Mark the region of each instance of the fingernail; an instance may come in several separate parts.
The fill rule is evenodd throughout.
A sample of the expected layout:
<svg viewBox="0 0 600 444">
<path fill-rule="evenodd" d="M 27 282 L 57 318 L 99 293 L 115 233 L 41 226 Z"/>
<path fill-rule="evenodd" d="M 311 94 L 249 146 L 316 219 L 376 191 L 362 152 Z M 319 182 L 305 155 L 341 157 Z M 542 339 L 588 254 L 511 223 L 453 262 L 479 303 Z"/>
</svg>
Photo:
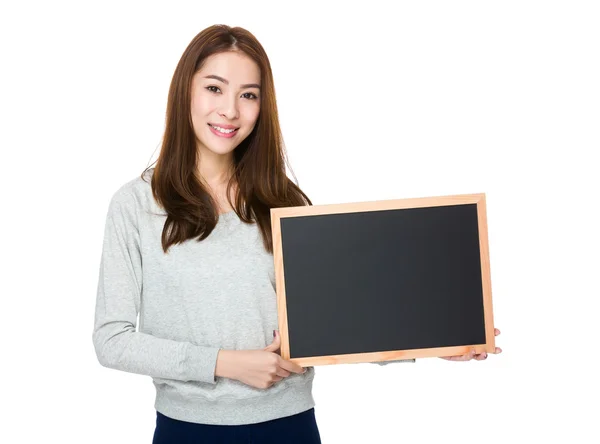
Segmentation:
<svg viewBox="0 0 600 444">
<path fill-rule="evenodd" d="M 483 358 L 485 359 L 487 357 L 487 353 L 483 353 Z"/>
</svg>

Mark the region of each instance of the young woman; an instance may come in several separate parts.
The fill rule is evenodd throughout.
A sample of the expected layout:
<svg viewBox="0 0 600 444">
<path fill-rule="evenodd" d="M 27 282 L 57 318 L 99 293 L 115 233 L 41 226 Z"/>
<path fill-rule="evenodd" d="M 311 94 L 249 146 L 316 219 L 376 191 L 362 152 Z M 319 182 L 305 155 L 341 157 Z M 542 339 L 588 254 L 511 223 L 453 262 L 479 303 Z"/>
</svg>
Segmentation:
<svg viewBox="0 0 600 444">
<path fill-rule="evenodd" d="M 186 48 L 176 68 L 169 91 L 165 129 L 161 152 L 155 166 L 117 189 L 110 202 L 106 221 L 97 297 L 93 341 L 99 362 L 106 367 L 151 376 L 155 385 L 157 418 L 153 444 L 205 442 L 320 443 L 312 395 L 313 367 L 304 368 L 278 355 L 279 342 L 270 216 L 270 208 L 312 204 L 308 197 L 286 175 L 284 149 L 279 123 L 271 67 L 263 47 L 248 30 L 213 25 L 199 33 Z M 141 322 L 136 332 L 137 315 Z"/>
<path fill-rule="evenodd" d="M 284 148 L 279 123 L 271 67 L 265 51 L 253 35 L 246 30 L 222 25 L 205 28 L 189 43 L 176 68 L 169 91 L 165 131 L 161 151 L 155 166 L 120 187 L 112 196 L 107 213 L 97 295 L 93 340 L 99 363 L 110 368 L 151 376 L 156 389 L 155 407 L 157 415 L 153 444 L 214 442 L 241 443 L 320 443 L 312 393 L 313 367 L 304 368 L 279 356 L 278 326 L 270 216 L 270 208 L 312 204 L 308 197 L 286 176 Z M 485 359 L 481 356 L 447 357 L 452 360 Z"/>
</svg>

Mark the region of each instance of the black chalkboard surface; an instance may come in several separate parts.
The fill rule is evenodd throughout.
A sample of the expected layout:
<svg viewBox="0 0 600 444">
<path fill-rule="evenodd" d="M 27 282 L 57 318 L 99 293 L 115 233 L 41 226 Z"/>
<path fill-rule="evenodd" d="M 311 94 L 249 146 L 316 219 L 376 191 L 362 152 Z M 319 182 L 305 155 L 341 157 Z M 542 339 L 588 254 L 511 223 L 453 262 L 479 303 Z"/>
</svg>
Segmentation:
<svg viewBox="0 0 600 444">
<path fill-rule="evenodd" d="M 465 354 L 470 351 L 494 353 L 495 349 L 485 199 L 485 194 L 473 194 L 271 209 L 271 214 L 281 350 L 281 356 L 304 366 L 379 361 Z"/>
</svg>

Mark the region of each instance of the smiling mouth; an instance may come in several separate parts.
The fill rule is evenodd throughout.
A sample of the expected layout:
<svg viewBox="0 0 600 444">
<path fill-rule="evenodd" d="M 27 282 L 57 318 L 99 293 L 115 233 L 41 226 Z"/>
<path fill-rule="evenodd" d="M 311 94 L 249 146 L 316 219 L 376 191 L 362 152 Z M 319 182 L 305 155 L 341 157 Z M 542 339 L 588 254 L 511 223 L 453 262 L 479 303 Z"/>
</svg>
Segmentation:
<svg viewBox="0 0 600 444">
<path fill-rule="evenodd" d="M 238 128 L 230 129 L 226 129 L 216 126 L 209 124 L 207 124 L 208 126 L 222 134 L 231 134 L 240 129 Z"/>
</svg>

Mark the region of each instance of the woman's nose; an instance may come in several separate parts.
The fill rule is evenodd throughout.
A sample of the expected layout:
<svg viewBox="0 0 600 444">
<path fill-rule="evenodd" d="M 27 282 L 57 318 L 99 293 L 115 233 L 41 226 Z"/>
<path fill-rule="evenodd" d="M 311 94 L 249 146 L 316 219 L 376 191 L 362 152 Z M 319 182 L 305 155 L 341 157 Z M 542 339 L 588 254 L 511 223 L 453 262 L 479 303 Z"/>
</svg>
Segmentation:
<svg viewBox="0 0 600 444">
<path fill-rule="evenodd" d="M 239 117 L 238 112 L 238 108 L 236 98 L 235 98 L 225 100 L 224 101 L 219 112 L 220 115 L 230 120 L 233 120 Z"/>
</svg>

